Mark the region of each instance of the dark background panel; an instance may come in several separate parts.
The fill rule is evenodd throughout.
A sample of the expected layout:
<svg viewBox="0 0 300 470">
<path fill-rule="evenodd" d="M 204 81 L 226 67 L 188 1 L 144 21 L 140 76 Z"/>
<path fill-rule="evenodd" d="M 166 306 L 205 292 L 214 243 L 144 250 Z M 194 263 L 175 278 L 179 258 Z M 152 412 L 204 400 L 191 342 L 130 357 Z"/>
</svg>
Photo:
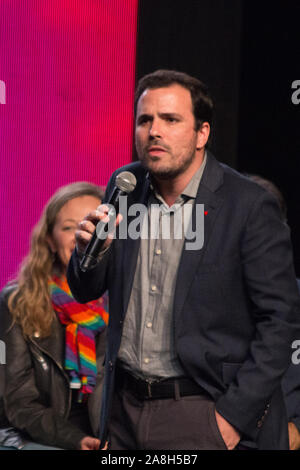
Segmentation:
<svg viewBox="0 0 300 470">
<path fill-rule="evenodd" d="M 242 43 L 239 120 L 237 169 L 259 174 L 273 181 L 280 189 L 284 195 L 288 208 L 288 222 L 291 228 L 297 274 L 300 276 L 300 217 L 299 213 L 300 191 L 300 105 L 294 105 L 291 98 L 293 93 L 291 86 L 293 81 L 300 78 L 300 1 L 283 1 L 270 3 L 254 0 L 244 2 L 242 32 Z"/>
<path fill-rule="evenodd" d="M 195 76 L 208 85 L 216 105 L 216 110 L 211 145 L 211 149 L 218 155 L 219 159 L 232 165 L 236 164 L 237 146 L 238 100 L 239 84 L 241 20 L 242 2 L 238 0 L 229 0 L 232 7 L 228 8 L 228 0 L 212 0 L 205 2 L 198 0 L 193 1 L 171 0 L 140 0 L 139 6 L 137 58 L 136 74 L 138 78 L 159 68 L 173 69 L 183 71 Z"/>
<path fill-rule="evenodd" d="M 218 159 L 243 172 L 259 174 L 275 182 L 283 192 L 288 206 L 288 217 L 291 228 L 297 273 L 300 277 L 300 218 L 297 213 L 300 200 L 299 164 L 300 152 L 300 105 L 296 106 L 292 103 L 292 82 L 300 78 L 300 2 L 295 0 L 284 0 L 274 3 L 251 0 L 159 0 L 140 0 L 139 9 L 136 78 L 160 68 L 175 69 L 186 72 L 197 77 L 208 85 L 215 102 L 215 116 L 211 146 Z"/>
</svg>

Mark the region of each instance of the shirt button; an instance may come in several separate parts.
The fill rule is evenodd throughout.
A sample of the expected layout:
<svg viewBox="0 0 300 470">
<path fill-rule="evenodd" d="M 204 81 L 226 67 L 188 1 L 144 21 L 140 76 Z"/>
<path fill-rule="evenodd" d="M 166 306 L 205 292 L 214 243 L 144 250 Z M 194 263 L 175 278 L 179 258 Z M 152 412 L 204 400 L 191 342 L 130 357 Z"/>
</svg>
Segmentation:
<svg viewBox="0 0 300 470">
<path fill-rule="evenodd" d="M 161 250 L 159 249 L 157 249 L 156 252 L 157 255 L 160 255 L 161 254 Z"/>
<path fill-rule="evenodd" d="M 146 328 L 151 328 L 152 326 L 152 322 L 147 322 L 146 326 L 148 327 Z"/>
<path fill-rule="evenodd" d="M 150 358 L 145 358 L 144 361 L 145 364 L 148 364 L 150 360 L 148 359 Z"/>
<path fill-rule="evenodd" d="M 151 289 L 154 293 L 157 289 L 158 288 L 154 285 L 153 286 L 152 284 Z"/>
</svg>

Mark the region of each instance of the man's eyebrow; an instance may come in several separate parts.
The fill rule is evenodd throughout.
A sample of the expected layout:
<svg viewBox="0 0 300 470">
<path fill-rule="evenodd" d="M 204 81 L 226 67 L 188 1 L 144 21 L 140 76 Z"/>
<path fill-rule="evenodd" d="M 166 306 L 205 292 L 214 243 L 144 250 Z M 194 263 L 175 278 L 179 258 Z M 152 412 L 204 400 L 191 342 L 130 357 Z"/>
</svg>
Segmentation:
<svg viewBox="0 0 300 470">
<path fill-rule="evenodd" d="M 183 117 L 179 114 L 174 112 L 165 112 L 163 113 L 159 113 L 159 116 L 163 118 L 171 118 L 169 117 L 174 118 L 180 119 Z"/>
<path fill-rule="evenodd" d="M 153 119 L 153 116 L 149 114 L 145 113 L 142 114 L 140 114 L 137 118 L 138 123 L 139 122 L 146 119 Z"/>
<path fill-rule="evenodd" d="M 164 119 L 169 118 L 182 119 L 182 115 L 174 112 L 161 112 L 163 113 L 158 113 L 159 117 Z M 153 119 L 153 115 L 145 113 L 143 113 L 137 117 L 137 121 L 138 123 L 146 120 L 151 120 Z"/>
</svg>

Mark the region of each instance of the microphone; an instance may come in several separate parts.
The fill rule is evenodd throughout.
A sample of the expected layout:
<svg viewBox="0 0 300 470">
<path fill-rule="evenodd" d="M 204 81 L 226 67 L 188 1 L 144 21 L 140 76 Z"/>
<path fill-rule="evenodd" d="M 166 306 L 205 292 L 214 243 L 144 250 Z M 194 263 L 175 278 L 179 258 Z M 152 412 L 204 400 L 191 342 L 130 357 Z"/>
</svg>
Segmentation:
<svg viewBox="0 0 300 470">
<path fill-rule="evenodd" d="M 107 232 L 108 222 L 99 221 L 89 243 L 86 248 L 82 259 L 80 263 L 80 267 L 81 271 L 85 272 L 92 268 L 95 264 L 102 247 L 107 237 Z M 124 196 L 130 193 L 135 189 L 137 181 L 135 175 L 127 170 L 117 175 L 113 192 L 110 199 L 107 203 L 112 206 L 107 213 L 110 219 L 119 213 L 119 200 L 120 196 Z"/>
</svg>

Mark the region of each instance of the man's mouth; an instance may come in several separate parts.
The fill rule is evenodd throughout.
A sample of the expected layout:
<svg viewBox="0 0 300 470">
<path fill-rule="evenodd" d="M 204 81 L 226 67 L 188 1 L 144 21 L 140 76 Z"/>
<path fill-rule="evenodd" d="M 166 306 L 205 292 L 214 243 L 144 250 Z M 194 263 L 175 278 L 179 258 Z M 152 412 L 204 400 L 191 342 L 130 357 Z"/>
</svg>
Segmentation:
<svg viewBox="0 0 300 470">
<path fill-rule="evenodd" d="M 160 155 L 164 153 L 166 153 L 166 149 L 160 146 L 152 146 L 147 149 L 147 153 L 150 155 Z"/>
</svg>

